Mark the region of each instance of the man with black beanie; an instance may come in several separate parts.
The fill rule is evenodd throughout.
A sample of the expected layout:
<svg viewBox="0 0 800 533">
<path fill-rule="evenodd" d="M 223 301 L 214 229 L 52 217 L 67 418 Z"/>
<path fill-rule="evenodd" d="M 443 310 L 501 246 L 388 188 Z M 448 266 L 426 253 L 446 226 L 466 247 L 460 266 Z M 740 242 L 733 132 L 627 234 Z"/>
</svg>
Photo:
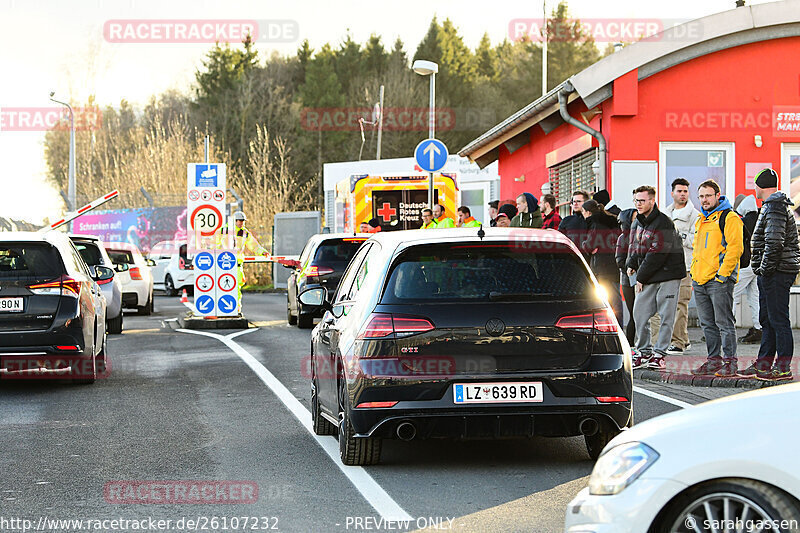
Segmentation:
<svg viewBox="0 0 800 533">
<path fill-rule="evenodd" d="M 754 180 L 757 199 L 763 200 L 762 208 L 757 220 L 751 242 L 752 254 L 751 265 L 756 276 L 759 292 L 759 321 L 762 326 L 762 337 L 757 360 L 748 368 L 738 374 L 742 377 L 752 377 L 767 381 L 786 381 L 794 379 L 790 368 L 793 352 L 793 339 L 789 313 L 790 289 L 800 269 L 800 246 L 796 224 L 791 210 L 792 202 L 784 193 L 778 190 L 779 178 L 775 170 L 768 168 L 759 172 Z"/>
</svg>

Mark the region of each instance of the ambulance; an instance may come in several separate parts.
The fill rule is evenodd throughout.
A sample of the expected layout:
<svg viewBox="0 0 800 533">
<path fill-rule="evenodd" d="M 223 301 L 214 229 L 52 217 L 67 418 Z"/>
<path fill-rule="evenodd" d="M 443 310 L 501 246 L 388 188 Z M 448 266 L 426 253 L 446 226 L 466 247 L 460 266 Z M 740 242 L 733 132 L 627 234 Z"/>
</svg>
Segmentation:
<svg viewBox="0 0 800 533">
<path fill-rule="evenodd" d="M 421 228 L 421 211 L 428 207 L 428 196 L 429 178 L 427 174 L 387 175 L 363 175 L 354 175 L 337 183 L 335 191 L 335 212 L 337 227 L 344 227 L 344 232 L 358 232 L 360 223 L 376 218 L 380 221 L 381 231 L 416 229 Z M 434 203 L 442 204 L 445 209 L 445 216 L 455 220 L 460 198 L 460 193 L 455 173 L 434 173 Z"/>
</svg>

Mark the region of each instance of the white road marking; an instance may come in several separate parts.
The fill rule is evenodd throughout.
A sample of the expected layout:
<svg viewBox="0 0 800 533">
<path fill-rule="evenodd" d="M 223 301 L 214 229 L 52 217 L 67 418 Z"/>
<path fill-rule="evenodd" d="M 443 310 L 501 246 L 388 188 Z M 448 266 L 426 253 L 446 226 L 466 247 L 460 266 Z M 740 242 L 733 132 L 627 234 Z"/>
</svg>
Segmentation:
<svg viewBox="0 0 800 533">
<path fill-rule="evenodd" d="M 311 414 L 277 378 L 253 356 L 232 339 L 258 329 L 254 328 L 241 331 L 225 336 L 199 330 L 176 329 L 180 332 L 201 335 L 217 339 L 238 355 L 272 391 L 316 441 L 354 486 L 383 519 L 389 521 L 414 520 L 369 474 L 363 467 L 346 466 L 340 461 L 338 442 L 334 437 L 325 437 L 314 434 L 311 423 Z"/>
<path fill-rule="evenodd" d="M 634 392 L 674 405 L 678 407 L 683 408 L 692 407 L 693 404 L 666 396 L 649 390 L 638 386 L 633 387 Z"/>
</svg>

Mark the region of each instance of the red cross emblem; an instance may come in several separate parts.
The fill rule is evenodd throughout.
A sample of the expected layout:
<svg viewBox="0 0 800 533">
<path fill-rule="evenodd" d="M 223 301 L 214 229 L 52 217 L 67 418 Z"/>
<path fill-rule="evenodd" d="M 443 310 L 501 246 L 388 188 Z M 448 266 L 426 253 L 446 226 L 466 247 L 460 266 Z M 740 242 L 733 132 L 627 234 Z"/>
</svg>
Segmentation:
<svg viewBox="0 0 800 533">
<path fill-rule="evenodd" d="M 391 207 L 390 203 L 384 202 L 382 205 L 381 209 L 378 210 L 377 213 L 383 220 L 385 222 L 390 222 L 392 216 L 396 214 L 396 209 Z"/>
</svg>

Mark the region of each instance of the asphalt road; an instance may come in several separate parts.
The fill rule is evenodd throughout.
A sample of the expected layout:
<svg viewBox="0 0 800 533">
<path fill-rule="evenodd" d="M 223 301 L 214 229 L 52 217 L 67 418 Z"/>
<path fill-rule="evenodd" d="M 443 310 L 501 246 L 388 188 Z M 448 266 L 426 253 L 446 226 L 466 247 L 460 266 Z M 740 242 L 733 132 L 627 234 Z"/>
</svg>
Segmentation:
<svg viewBox="0 0 800 533">
<path fill-rule="evenodd" d="M 385 441 L 381 465 L 365 468 L 340 466 L 335 438 L 311 435 L 308 420 L 309 382 L 301 367 L 309 351 L 309 331 L 286 325 L 284 294 L 245 295 L 244 312 L 256 327 L 241 333 L 219 330 L 207 335 L 180 331 L 175 318 L 186 311 L 177 298 L 156 297 L 156 313 L 148 318 L 126 314 L 124 334 L 109 337 L 111 375 L 90 386 L 50 381 L 0 381 L 0 531 L 22 531 L 24 525 L 48 531 L 78 531 L 77 524 L 56 524 L 48 520 L 84 520 L 105 520 L 109 531 L 143 530 L 113 519 L 173 521 L 150 531 L 188 529 L 219 531 L 254 530 L 304 531 L 402 531 L 432 526 L 458 531 L 561 531 L 567 502 L 586 484 L 593 464 L 588 458 L 582 438 L 487 442 L 427 441 Z M 233 492 L 215 492 L 214 503 L 120 503 L 132 492 L 114 492 L 134 486 L 131 481 L 166 481 L 198 491 L 198 480 L 233 481 Z M 636 422 L 736 391 L 723 389 L 696 389 L 636 382 L 635 418 Z M 258 500 L 250 504 L 243 495 L 256 487 Z M 388 522 L 392 518 L 405 519 L 409 523 Z"/>
</svg>

